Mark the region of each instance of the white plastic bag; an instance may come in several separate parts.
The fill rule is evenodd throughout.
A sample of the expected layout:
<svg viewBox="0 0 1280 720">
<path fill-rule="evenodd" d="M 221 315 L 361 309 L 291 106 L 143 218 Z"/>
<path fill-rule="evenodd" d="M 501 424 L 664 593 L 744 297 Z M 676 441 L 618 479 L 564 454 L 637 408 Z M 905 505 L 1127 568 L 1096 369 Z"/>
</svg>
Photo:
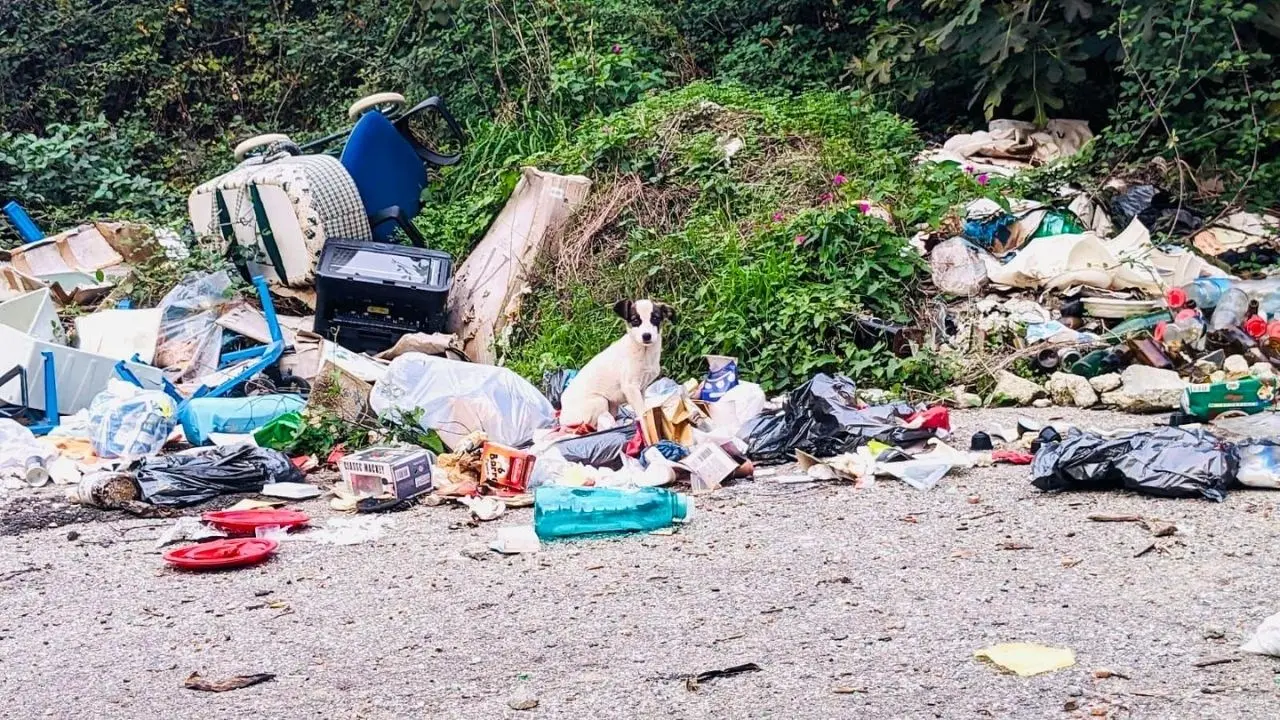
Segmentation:
<svg viewBox="0 0 1280 720">
<path fill-rule="evenodd" d="M 1272 489 L 1280 489 L 1280 445 L 1266 442 L 1239 444 L 1240 462 L 1237 479 L 1240 484 L 1250 487 Z"/>
<path fill-rule="evenodd" d="M 943 294 L 966 297 L 979 294 L 988 282 L 987 269 L 978 250 L 961 237 L 953 237 L 935 246 L 929 256 L 934 285 Z"/>
<path fill-rule="evenodd" d="M 40 444 L 30 430 L 12 419 L 4 418 L 0 420 L 0 472 L 23 472 L 32 458 L 39 458 L 42 466 L 58 454 L 47 446 Z"/>
<path fill-rule="evenodd" d="M 370 406 L 379 417 L 391 416 L 412 417 L 425 429 L 435 430 L 447 446 L 454 447 L 473 431 L 484 431 L 491 441 L 506 445 L 516 446 L 532 438 L 535 430 L 549 424 L 555 415 L 551 404 L 533 385 L 506 368 L 457 361 L 415 353 L 408 353 L 393 360 L 383 378 L 376 383 L 370 395 Z"/>
<path fill-rule="evenodd" d="M 754 383 L 742 381 L 722 395 L 719 400 L 709 405 L 709 416 L 716 429 L 722 433 L 731 436 L 736 436 L 739 430 L 750 420 L 759 414 L 763 410 L 767 400 L 762 388 Z"/>
<path fill-rule="evenodd" d="M 133 458 L 154 454 L 160 450 L 177 423 L 177 407 L 172 398 L 160 391 L 140 389 L 128 383 L 113 379 L 105 390 L 94 399 L 89 409 L 90 421 L 93 431 L 92 444 L 96 454 L 104 458 L 128 457 Z"/>
<path fill-rule="evenodd" d="M 1259 626 L 1251 638 L 1240 647 L 1243 652 L 1280 657 L 1280 612 L 1265 619 Z"/>
</svg>

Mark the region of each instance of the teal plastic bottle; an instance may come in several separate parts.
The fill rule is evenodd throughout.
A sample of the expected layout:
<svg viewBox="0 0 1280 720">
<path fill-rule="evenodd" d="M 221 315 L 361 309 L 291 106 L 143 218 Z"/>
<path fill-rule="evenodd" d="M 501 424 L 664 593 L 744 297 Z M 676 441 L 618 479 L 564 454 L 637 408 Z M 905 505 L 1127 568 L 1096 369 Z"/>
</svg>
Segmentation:
<svg viewBox="0 0 1280 720">
<path fill-rule="evenodd" d="M 587 535 L 651 531 L 667 527 L 675 523 L 686 523 L 692 517 L 693 505 L 689 497 L 660 488 L 637 488 L 631 489 L 552 486 L 540 486 L 535 490 L 534 529 L 539 538 L 547 540 Z"/>
</svg>

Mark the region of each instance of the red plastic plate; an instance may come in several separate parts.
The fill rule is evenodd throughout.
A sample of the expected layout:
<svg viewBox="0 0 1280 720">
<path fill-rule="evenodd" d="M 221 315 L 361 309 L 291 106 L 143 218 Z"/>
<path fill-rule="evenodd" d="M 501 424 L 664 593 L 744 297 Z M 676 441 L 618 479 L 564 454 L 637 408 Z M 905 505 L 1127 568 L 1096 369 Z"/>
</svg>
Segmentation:
<svg viewBox="0 0 1280 720">
<path fill-rule="evenodd" d="M 232 568 L 250 565 L 263 561 L 272 555 L 278 547 L 278 541 L 264 538 L 242 538 L 228 539 L 224 538 L 176 549 L 169 550 L 163 554 L 163 559 L 176 567 L 193 570 L 208 570 Z"/>
<path fill-rule="evenodd" d="M 284 509 L 262 509 L 260 510 L 235 510 L 206 512 L 201 516 L 205 521 L 231 533 L 252 535 L 258 527 L 276 526 L 287 529 L 308 524 L 310 519 L 308 515 L 300 511 Z"/>
</svg>

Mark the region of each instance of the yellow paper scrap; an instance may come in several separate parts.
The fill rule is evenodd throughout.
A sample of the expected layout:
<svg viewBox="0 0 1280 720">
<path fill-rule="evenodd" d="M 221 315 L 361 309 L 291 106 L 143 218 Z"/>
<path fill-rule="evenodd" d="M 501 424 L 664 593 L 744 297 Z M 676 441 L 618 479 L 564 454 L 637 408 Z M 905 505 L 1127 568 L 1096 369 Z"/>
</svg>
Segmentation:
<svg viewBox="0 0 1280 720">
<path fill-rule="evenodd" d="M 1071 667 L 1075 664 L 1075 656 L 1073 650 L 1066 648 L 1058 648 L 1031 643 L 1004 643 L 975 651 L 975 658 L 987 660 L 1004 670 L 1015 673 L 1020 676 L 1027 677 Z"/>
</svg>

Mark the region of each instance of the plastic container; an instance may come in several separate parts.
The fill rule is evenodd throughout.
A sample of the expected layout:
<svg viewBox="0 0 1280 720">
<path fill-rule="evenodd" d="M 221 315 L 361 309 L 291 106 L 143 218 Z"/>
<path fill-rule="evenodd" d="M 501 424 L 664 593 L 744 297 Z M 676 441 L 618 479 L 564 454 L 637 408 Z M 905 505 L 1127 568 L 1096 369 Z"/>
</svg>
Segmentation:
<svg viewBox="0 0 1280 720">
<path fill-rule="evenodd" d="M 1232 280 L 1225 278 L 1199 278 L 1184 286 L 1170 290 L 1167 297 L 1171 308 L 1180 308 L 1190 301 L 1202 308 L 1214 308 L 1220 301 L 1223 295 L 1232 286 Z"/>
<path fill-rule="evenodd" d="M 1238 288 L 1230 288 L 1224 292 L 1219 300 L 1209 321 L 1210 332 L 1241 325 L 1246 317 L 1250 301 L 1247 293 Z"/>
<path fill-rule="evenodd" d="M 1194 315 L 1165 326 L 1161 340 L 1166 347 L 1188 347 L 1195 346 L 1204 335 L 1204 324 Z"/>
<path fill-rule="evenodd" d="M 693 513 L 693 503 L 689 497 L 660 488 L 631 488 L 627 489 L 570 487 L 550 485 L 537 488 L 535 492 L 534 528 L 537 535 L 544 540 L 588 535 L 651 531 L 690 521 Z"/>
<path fill-rule="evenodd" d="M 279 417 L 288 413 L 301 411 L 306 402 L 299 396 L 283 394 L 237 397 L 194 398 L 185 404 L 178 415 L 188 441 L 193 445 L 201 445 L 207 442 L 210 432 L 234 434 L 252 433 Z"/>
</svg>

